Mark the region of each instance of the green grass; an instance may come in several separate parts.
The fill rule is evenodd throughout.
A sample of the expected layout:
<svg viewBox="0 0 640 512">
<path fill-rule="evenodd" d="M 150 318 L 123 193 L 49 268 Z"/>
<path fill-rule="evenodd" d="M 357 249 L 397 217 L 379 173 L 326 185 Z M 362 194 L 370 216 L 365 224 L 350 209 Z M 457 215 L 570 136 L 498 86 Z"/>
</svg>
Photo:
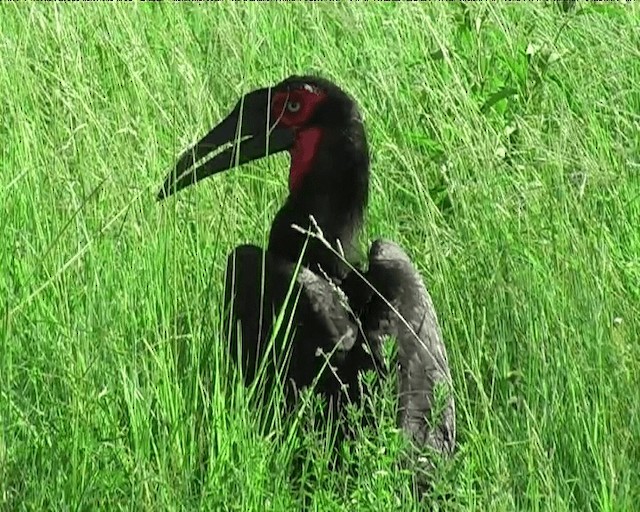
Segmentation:
<svg viewBox="0 0 640 512">
<path fill-rule="evenodd" d="M 640 497 L 640 10 L 637 4 L 579 4 L 567 14 L 554 2 L 529 4 L 359 4 L 63 5 L 0 5 L 0 500 L 1 510 L 300 510 L 411 510 L 408 480 L 394 469 L 394 432 L 387 424 L 349 447 L 357 472 L 327 472 L 322 437 L 301 436 L 288 423 L 270 435 L 260 434 L 242 386 L 224 378 L 228 358 L 220 335 L 220 300 L 226 254 L 238 243 L 264 243 L 271 219 L 286 193 L 286 157 L 280 156 L 216 177 L 159 205 L 154 195 L 178 153 L 215 124 L 243 92 L 301 72 L 321 72 L 355 95 L 364 113 L 373 155 L 371 197 L 364 240 L 385 236 L 403 245 L 421 270 L 435 303 L 446 339 L 456 392 L 459 452 L 435 477 L 437 506 L 455 510 L 636 510 Z M 306 494 L 290 482 L 294 458 L 302 452 Z"/>
</svg>

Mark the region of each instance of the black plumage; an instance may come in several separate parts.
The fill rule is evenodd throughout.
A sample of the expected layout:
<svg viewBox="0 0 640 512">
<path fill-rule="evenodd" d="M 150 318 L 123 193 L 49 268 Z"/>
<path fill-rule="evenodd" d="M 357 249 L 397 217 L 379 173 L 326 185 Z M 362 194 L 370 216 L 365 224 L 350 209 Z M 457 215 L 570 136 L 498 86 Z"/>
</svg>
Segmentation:
<svg viewBox="0 0 640 512">
<path fill-rule="evenodd" d="M 228 257 L 224 301 L 230 312 L 227 326 L 232 356 L 239 356 L 246 384 L 253 382 L 259 363 L 267 361 L 265 380 L 267 388 L 274 384 L 275 370 L 268 362 L 282 357 L 280 342 L 267 347 L 278 324 L 272 320 L 286 302 L 291 323 L 280 327 L 279 337 L 290 330 L 291 346 L 284 380 L 288 401 L 294 403 L 297 391 L 315 382 L 315 390 L 323 395 L 331 411 L 340 412 L 345 400 L 359 402 L 361 390 L 357 377 L 367 369 L 385 375 L 381 341 L 388 335 L 396 340 L 398 357 L 398 425 L 417 446 L 430 446 L 442 454 L 451 454 L 455 444 L 455 418 L 451 379 L 445 348 L 432 301 L 417 270 L 403 250 L 391 241 L 377 240 L 371 246 L 364 269 L 347 263 L 355 261 L 355 238 L 361 226 L 368 199 L 369 175 L 369 152 L 362 119 L 354 100 L 336 85 L 319 77 L 291 77 L 272 87 L 260 89 L 244 96 L 228 117 L 181 157 L 158 195 L 159 200 L 210 175 L 286 149 L 291 153 L 290 193 L 273 222 L 266 251 L 251 245 L 238 246 Z M 449 393 L 441 416 L 432 419 L 435 386 L 441 383 Z M 201 166 L 193 167 L 213 150 L 219 152 Z"/>
</svg>

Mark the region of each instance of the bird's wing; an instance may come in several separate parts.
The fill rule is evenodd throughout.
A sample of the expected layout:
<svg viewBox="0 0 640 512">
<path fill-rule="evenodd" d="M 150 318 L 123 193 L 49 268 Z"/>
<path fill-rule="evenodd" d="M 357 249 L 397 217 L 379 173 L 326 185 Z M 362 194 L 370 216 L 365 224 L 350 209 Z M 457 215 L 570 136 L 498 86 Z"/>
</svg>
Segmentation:
<svg viewBox="0 0 640 512">
<path fill-rule="evenodd" d="M 329 282 L 304 267 L 300 267 L 296 275 L 296 265 L 281 259 L 255 246 L 243 245 L 236 248 L 228 257 L 225 287 L 225 305 L 229 310 L 227 329 L 230 339 L 230 348 L 233 356 L 242 355 L 244 372 L 247 383 L 252 381 L 272 335 L 274 325 L 273 320 L 286 300 L 295 275 L 284 320 L 286 324 L 291 314 L 293 327 L 292 356 L 293 367 L 289 374 L 299 388 L 315 377 L 313 372 L 318 362 L 318 349 L 331 353 L 347 354 L 354 344 L 358 335 L 357 325 L 344 306 L 343 297 Z M 238 351 L 238 322 L 240 326 L 242 346 Z M 286 330 L 286 326 L 281 326 L 281 332 Z"/>
<path fill-rule="evenodd" d="M 418 272 L 404 251 L 395 243 L 383 240 L 378 240 L 373 243 L 369 253 L 369 268 L 364 278 L 383 296 L 374 293 L 362 319 L 363 327 L 371 344 L 380 345 L 385 336 L 395 338 L 398 349 L 398 389 L 399 398 L 397 423 L 417 446 L 429 445 L 442 454 L 452 454 L 455 444 L 455 410 L 451 379 L 446 350 L 431 298 Z M 440 384 L 445 392 L 442 411 L 434 411 L 436 387 Z"/>
</svg>

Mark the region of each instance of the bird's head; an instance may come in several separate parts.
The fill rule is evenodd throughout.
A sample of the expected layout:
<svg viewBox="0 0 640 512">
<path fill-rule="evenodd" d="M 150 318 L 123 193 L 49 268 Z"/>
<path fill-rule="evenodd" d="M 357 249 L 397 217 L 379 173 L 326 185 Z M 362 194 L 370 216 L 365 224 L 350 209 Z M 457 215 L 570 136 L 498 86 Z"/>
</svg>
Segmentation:
<svg viewBox="0 0 640 512">
<path fill-rule="evenodd" d="M 363 168 L 366 175 L 363 179 L 368 185 L 368 149 L 360 115 L 353 99 L 336 85 L 325 79 L 312 76 L 293 76 L 272 87 L 262 88 L 246 94 L 240 99 L 231 113 L 190 149 L 183 154 L 167 177 L 158 195 L 159 201 L 178 191 L 215 174 L 257 159 L 286 150 L 291 153 L 291 164 L 288 187 L 293 195 L 300 189 L 317 162 L 321 146 L 327 149 L 328 142 L 345 142 L 355 146 L 360 155 L 358 165 Z M 335 167 L 330 155 L 325 155 L 329 160 L 328 168 Z M 209 161 L 196 165 L 209 156 Z"/>
</svg>

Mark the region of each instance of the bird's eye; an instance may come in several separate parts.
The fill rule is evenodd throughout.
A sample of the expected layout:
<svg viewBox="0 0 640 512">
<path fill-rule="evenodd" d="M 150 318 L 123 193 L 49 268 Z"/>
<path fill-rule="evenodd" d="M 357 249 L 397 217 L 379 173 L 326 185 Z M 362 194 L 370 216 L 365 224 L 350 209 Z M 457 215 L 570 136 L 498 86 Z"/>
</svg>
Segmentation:
<svg viewBox="0 0 640 512">
<path fill-rule="evenodd" d="M 300 110 L 301 104 L 299 101 L 288 101 L 286 104 L 286 108 L 289 112 L 294 113 L 298 112 Z"/>
</svg>

